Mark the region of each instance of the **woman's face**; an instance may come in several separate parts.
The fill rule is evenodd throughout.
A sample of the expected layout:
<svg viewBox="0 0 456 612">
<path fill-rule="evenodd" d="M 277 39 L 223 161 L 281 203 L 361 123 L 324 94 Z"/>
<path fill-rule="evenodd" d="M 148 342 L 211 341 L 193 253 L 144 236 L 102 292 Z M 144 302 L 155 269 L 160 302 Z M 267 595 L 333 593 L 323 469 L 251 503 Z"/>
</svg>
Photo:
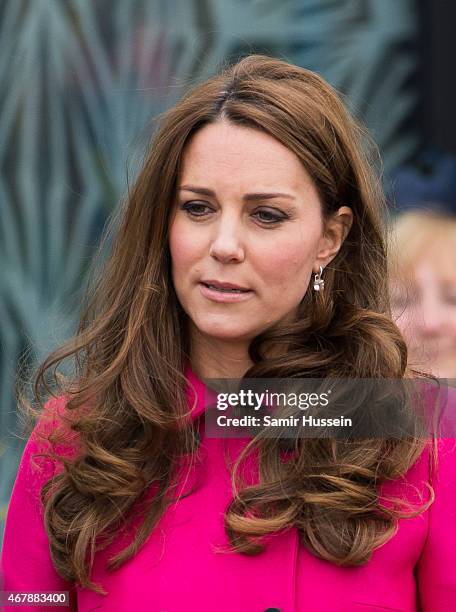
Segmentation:
<svg viewBox="0 0 456 612">
<path fill-rule="evenodd" d="M 449 275 L 442 275 L 441 259 L 434 257 L 423 256 L 415 265 L 413 276 L 408 281 L 406 285 L 397 283 L 392 287 L 392 306 L 396 321 L 408 344 L 411 364 L 427 370 L 440 377 L 447 378 L 456 378 L 456 267 Z"/>
<path fill-rule="evenodd" d="M 171 221 L 169 243 L 172 262 L 172 276 L 177 296 L 195 331 L 208 337 L 233 341 L 248 341 L 273 324 L 294 314 L 307 289 L 313 272 L 325 265 L 337 251 L 337 229 L 324 237 L 321 206 L 315 186 L 295 155 L 275 139 L 263 132 L 222 121 L 205 126 L 196 132 L 186 147 L 178 186 L 176 207 Z M 245 290 L 230 292 L 208 286 L 225 283 L 241 287 Z"/>
</svg>

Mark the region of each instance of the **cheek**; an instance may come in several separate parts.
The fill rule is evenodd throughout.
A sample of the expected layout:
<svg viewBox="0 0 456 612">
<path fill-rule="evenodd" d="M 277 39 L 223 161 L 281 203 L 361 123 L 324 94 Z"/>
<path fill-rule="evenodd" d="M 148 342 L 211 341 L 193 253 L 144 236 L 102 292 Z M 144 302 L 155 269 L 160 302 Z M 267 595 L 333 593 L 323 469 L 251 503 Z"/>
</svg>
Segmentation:
<svg viewBox="0 0 456 612">
<path fill-rule="evenodd" d="M 416 335 L 416 331 L 414 327 L 413 322 L 407 314 L 402 314 L 398 317 L 392 316 L 395 322 L 402 334 L 406 342 L 409 346 L 413 343 L 413 339 L 414 339 Z"/>
<path fill-rule="evenodd" d="M 455 349 L 456 347 L 456 307 L 452 305 L 451 311 L 449 316 L 450 328 L 452 332 L 453 339 L 455 344 Z"/>
<path fill-rule="evenodd" d="M 274 288 L 278 291 L 285 291 L 289 293 L 291 288 L 295 288 L 297 293 L 303 294 L 307 287 L 309 279 L 312 273 L 312 267 L 315 260 L 316 252 L 316 245 L 300 240 L 297 240 L 284 243 L 277 242 L 264 252 L 261 258 L 261 264 L 262 276 L 265 283 L 270 289 Z"/>
<path fill-rule="evenodd" d="M 173 270 L 185 269 L 192 262 L 197 258 L 201 250 L 197 238 L 188 226 L 180 220 L 176 219 L 170 228 L 169 237 L 169 246 Z"/>
<path fill-rule="evenodd" d="M 423 318 L 423 312 L 413 304 L 408 306 L 403 310 L 400 311 L 400 315 L 396 322 L 406 341 L 411 346 L 416 345 L 417 339 L 421 337 L 424 319 Z"/>
</svg>

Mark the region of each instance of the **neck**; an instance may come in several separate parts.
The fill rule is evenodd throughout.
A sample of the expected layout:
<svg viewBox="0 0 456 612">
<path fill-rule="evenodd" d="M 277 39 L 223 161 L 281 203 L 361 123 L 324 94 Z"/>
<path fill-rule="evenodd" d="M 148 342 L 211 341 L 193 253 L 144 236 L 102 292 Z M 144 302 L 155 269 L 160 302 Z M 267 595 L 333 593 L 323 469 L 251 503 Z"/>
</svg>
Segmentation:
<svg viewBox="0 0 456 612">
<path fill-rule="evenodd" d="M 191 366 L 196 375 L 201 378 L 241 378 L 245 373 L 253 364 L 248 355 L 248 342 L 234 341 L 229 341 L 221 339 L 205 337 L 198 333 L 193 336 L 191 344 Z"/>
</svg>

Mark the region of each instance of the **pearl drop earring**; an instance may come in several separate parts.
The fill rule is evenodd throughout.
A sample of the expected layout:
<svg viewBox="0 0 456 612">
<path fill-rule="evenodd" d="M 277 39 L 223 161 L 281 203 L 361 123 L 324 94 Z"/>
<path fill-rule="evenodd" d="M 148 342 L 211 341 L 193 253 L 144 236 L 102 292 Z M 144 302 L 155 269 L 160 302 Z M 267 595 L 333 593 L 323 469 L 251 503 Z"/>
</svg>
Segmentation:
<svg viewBox="0 0 456 612">
<path fill-rule="evenodd" d="M 314 278 L 313 288 L 315 291 L 319 291 L 324 289 L 324 281 L 321 277 L 321 276 L 323 272 L 323 268 L 324 267 L 320 266 L 320 271 L 319 273 L 315 273 Z"/>
</svg>

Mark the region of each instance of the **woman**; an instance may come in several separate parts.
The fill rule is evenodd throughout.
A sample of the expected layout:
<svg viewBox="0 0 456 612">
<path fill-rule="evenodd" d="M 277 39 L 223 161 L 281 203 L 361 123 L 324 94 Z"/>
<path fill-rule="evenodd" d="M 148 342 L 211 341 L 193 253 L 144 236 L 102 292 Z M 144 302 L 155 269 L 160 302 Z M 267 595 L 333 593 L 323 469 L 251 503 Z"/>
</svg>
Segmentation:
<svg viewBox="0 0 456 612">
<path fill-rule="evenodd" d="M 385 251 L 380 216 L 383 199 L 363 149 L 362 134 L 331 87 L 310 71 L 264 56 L 251 56 L 190 92 L 164 119 L 131 195 L 105 273 L 82 320 L 77 339 L 47 360 L 37 378 L 68 355 L 79 355 L 77 374 L 48 405 L 24 453 L 8 513 L 3 558 L 6 590 L 68 590 L 78 610 L 224 611 L 303 610 L 449 610 L 456 600 L 455 521 L 454 454 L 442 443 L 437 477 L 430 478 L 430 448 L 420 439 L 346 441 L 333 439 L 298 439 L 293 453 L 284 453 L 279 441 L 211 438 L 205 435 L 203 416 L 205 408 L 203 379 L 300 377 L 399 378 L 407 377 L 405 344 L 389 313 Z M 32 454 L 53 451 L 53 458 L 41 458 L 38 472 L 30 465 Z"/>
<path fill-rule="evenodd" d="M 410 358 L 409 362 L 440 377 L 456 379 L 456 217 L 444 213 L 416 210 L 401 214 L 393 223 L 391 239 L 391 286 L 393 315 L 408 344 Z"/>
</svg>

